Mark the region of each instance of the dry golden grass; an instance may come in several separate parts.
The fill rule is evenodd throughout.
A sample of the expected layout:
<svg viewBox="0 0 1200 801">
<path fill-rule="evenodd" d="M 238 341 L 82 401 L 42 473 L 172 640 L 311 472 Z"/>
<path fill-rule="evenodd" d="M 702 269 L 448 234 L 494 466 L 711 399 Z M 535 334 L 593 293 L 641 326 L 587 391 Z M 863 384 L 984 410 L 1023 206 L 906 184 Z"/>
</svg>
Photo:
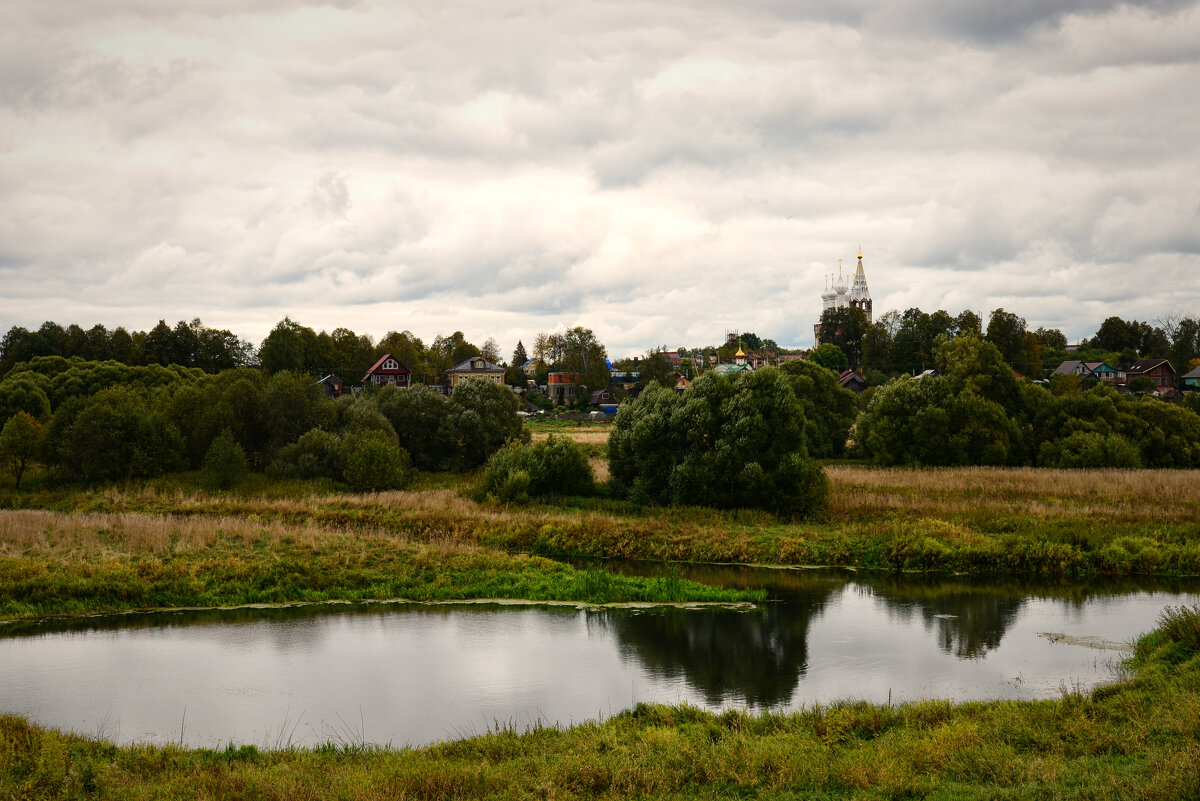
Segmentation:
<svg viewBox="0 0 1200 801">
<path fill-rule="evenodd" d="M 1142 470 L 1056 470 L 1036 468 L 1000 468 L 984 467 L 907 469 L 839 465 L 826 468 L 832 485 L 831 504 L 835 516 L 890 511 L 930 514 L 953 514 L 984 510 L 1039 516 L 1094 516 L 1100 519 L 1200 521 L 1200 471 Z"/>
<path fill-rule="evenodd" d="M 343 537 L 343 533 L 334 529 L 317 526 L 288 524 L 280 520 L 255 520 L 232 516 L 204 517 L 125 513 L 115 514 L 93 513 L 73 514 L 39 510 L 0 510 L 0 555 L 12 558 L 51 553 L 66 559 L 108 558 L 131 554 L 199 553 L 211 548 L 218 541 L 240 540 L 244 545 L 258 542 L 277 543 L 286 539 L 290 544 L 316 548 L 324 540 Z M 389 533 L 385 535 L 401 543 L 404 537 Z"/>
<path fill-rule="evenodd" d="M 532 433 L 532 439 L 536 441 L 548 438 L 550 434 L 564 436 L 582 444 L 602 444 L 606 442 L 609 434 L 609 428 L 584 427 L 565 427 L 551 431 L 537 431 Z"/>
</svg>

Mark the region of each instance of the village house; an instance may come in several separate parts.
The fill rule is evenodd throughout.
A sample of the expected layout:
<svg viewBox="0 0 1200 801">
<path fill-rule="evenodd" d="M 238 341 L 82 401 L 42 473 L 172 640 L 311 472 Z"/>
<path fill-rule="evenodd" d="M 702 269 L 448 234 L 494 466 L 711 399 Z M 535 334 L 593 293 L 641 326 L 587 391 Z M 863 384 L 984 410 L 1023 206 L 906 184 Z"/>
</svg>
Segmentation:
<svg viewBox="0 0 1200 801">
<path fill-rule="evenodd" d="M 340 398 L 344 391 L 344 382 L 335 375 L 331 374 L 320 379 L 317 384 L 321 385 L 328 398 Z"/>
<path fill-rule="evenodd" d="M 1198 366 L 1182 376 L 1182 381 L 1185 388 L 1200 390 L 1200 366 Z"/>
<path fill-rule="evenodd" d="M 1084 379 L 1093 378 L 1111 384 L 1125 383 L 1125 373 L 1110 366 L 1103 362 L 1085 362 L 1078 360 L 1068 360 L 1059 365 L 1050 375 L 1077 375 Z"/>
<path fill-rule="evenodd" d="M 1125 370 L 1126 385 L 1137 378 L 1147 378 L 1154 384 L 1156 391 L 1164 391 L 1173 389 L 1175 381 L 1175 370 L 1167 359 L 1143 359 L 1135 362 Z"/>
<path fill-rule="evenodd" d="M 361 382 L 364 386 L 380 386 L 391 385 L 403 388 L 410 388 L 411 371 L 396 359 L 388 352 L 382 356 L 364 375 Z"/>
<path fill-rule="evenodd" d="M 480 355 L 466 360 L 448 369 L 445 374 L 447 388 L 452 394 L 457 384 L 468 378 L 481 378 L 499 384 L 504 385 L 505 369 L 488 361 Z"/>
<path fill-rule="evenodd" d="M 856 372 L 851 370 L 846 370 L 841 373 L 839 377 L 839 385 L 857 394 L 861 394 L 867 387 L 866 380 Z"/>
<path fill-rule="evenodd" d="M 581 387 L 581 378 L 578 373 L 570 372 L 553 372 L 548 375 L 547 382 L 547 395 L 554 404 L 567 404 L 575 402 Z"/>
</svg>

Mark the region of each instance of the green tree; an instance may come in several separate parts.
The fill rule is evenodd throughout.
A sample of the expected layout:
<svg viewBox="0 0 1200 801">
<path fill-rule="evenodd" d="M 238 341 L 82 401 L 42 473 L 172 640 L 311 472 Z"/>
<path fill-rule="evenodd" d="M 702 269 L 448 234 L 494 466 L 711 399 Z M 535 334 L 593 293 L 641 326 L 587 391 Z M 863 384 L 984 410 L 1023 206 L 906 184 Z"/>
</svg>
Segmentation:
<svg viewBox="0 0 1200 801">
<path fill-rule="evenodd" d="M 15 487 L 19 489 L 22 478 L 28 466 L 37 459 L 41 446 L 43 431 L 41 423 L 34 417 L 23 411 L 19 411 L 8 419 L 0 433 L 0 461 L 15 480 Z"/>
<path fill-rule="evenodd" d="M 445 453 L 439 434 L 449 414 L 449 404 L 440 393 L 425 386 L 415 386 L 410 389 L 402 389 L 392 386 L 384 386 L 374 393 L 374 402 L 379 411 L 388 420 L 399 439 L 399 445 L 409 453 L 414 467 L 421 470 L 436 470 L 442 468 L 443 462 L 449 454 Z M 453 447 L 453 442 L 447 442 L 446 447 Z"/>
<path fill-rule="evenodd" d="M 1026 320 L 999 307 L 991 313 L 985 339 L 998 348 L 1004 361 L 1021 369 L 1028 369 L 1028 365 L 1034 360 L 1029 352 L 1026 336 Z"/>
<path fill-rule="evenodd" d="M 280 447 L 296 441 L 302 434 L 315 427 L 332 425 L 335 416 L 333 405 L 312 376 L 288 371 L 282 371 L 269 376 L 259 396 L 260 404 L 260 418 L 265 428 L 266 451 L 263 456 L 266 460 Z"/>
<path fill-rule="evenodd" d="M 410 478 L 408 470 L 408 454 L 396 445 L 394 439 L 379 431 L 368 430 L 347 432 L 343 439 L 344 478 L 350 486 L 359 491 L 377 491 L 403 488 Z"/>
<path fill-rule="evenodd" d="M 653 382 L 669 388 L 675 388 L 675 376 L 674 367 L 666 355 L 665 347 L 660 347 L 648 351 L 639 364 L 639 382 L 644 386 L 648 385 Z"/>
<path fill-rule="evenodd" d="M 529 360 L 523 342 L 519 340 L 513 353 L 511 361 L 511 365 L 514 367 L 520 367 Z"/>
<path fill-rule="evenodd" d="M 1021 411 L 1021 396 L 1017 379 L 996 346 L 973 335 L 964 335 L 936 346 L 933 355 L 937 370 L 950 380 L 952 392 L 958 394 L 968 391 L 999 404 L 1007 414 L 1014 415 Z"/>
<path fill-rule="evenodd" d="M 47 433 L 47 454 L 53 461 L 52 465 L 71 478 L 88 481 L 103 480 L 120 480 L 157 475 L 183 466 L 185 448 L 179 432 L 156 407 L 148 393 L 122 386 L 102 390 L 86 399 L 74 398 L 57 410 Z"/>
<path fill-rule="evenodd" d="M 980 316 L 969 310 L 964 310 L 954 319 L 953 330 L 954 337 L 966 334 L 973 334 L 978 337 L 982 338 L 983 334 L 982 323 Z"/>
<path fill-rule="evenodd" d="M 312 429 L 304 434 L 296 442 L 281 449 L 267 471 L 272 475 L 293 478 L 328 478 L 337 480 L 343 478 L 345 466 L 343 460 L 342 439 L 339 435 L 319 429 Z"/>
<path fill-rule="evenodd" d="M 1065 351 L 1068 343 L 1065 335 L 1058 329 L 1048 329 L 1040 327 L 1034 332 L 1039 344 L 1048 349 L 1061 351 Z"/>
<path fill-rule="evenodd" d="M 48 393 L 50 381 L 40 374 L 28 372 L 15 372 L 8 375 L 0 384 L 0 419 L 6 420 L 18 412 L 25 412 L 40 421 L 49 420 L 52 405 Z"/>
<path fill-rule="evenodd" d="M 485 463 L 492 454 L 509 441 L 526 441 L 530 437 L 517 413 L 521 406 L 516 394 L 506 387 L 480 378 L 468 378 L 457 384 L 448 404 L 448 414 L 439 430 L 439 444 L 443 449 L 443 464 L 454 469 L 472 469 Z"/>
<path fill-rule="evenodd" d="M 202 472 L 209 483 L 219 489 L 229 489 L 242 480 L 249 470 L 249 464 L 244 449 L 237 443 L 229 429 L 225 429 L 214 439 L 207 452 L 203 461 Z"/>
<path fill-rule="evenodd" d="M 310 359 L 316 345 L 316 334 L 312 329 L 301 325 L 285 317 L 271 331 L 260 346 L 258 355 L 262 369 L 269 373 L 273 373 L 285 370 L 304 373 L 310 365 Z"/>
<path fill-rule="evenodd" d="M 1089 342 L 1091 346 L 1107 351 L 1116 353 L 1126 351 L 1139 352 L 1142 344 L 1142 336 L 1140 324 L 1135 321 L 1129 322 L 1115 316 L 1111 316 L 1103 321 L 1096 334 Z"/>
<path fill-rule="evenodd" d="M 785 374 L 770 366 L 732 380 L 709 373 L 696 380 L 684 397 L 657 385 L 649 386 L 634 402 L 621 406 L 607 444 L 612 485 L 637 499 L 665 504 L 698 504 L 729 508 L 748 507 L 765 509 L 787 517 L 805 517 L 823 514 L 829 488 L 823 471 L 807 457 L 804 414 Z"/>
<path fill-rule="evenodd" d="M 862 355 L 863 339 L 868 327 L 865 314 L 860 309 L 849 307 L 824 310 L 820 322 L 819 337 L 821 344 L 829 343 L 837 346 L 843 351 L 852 366 L 862 365 Z"/>
<path fill-rule="evenodd" d="M 146 361 L 152 364 L 167 365 L 175 363 L 176 349 L 175 332 L 161 318 L 157 325 L 146 334 L 146 339 L 142 349 Z"/>
<path fill-rule="evenodd" d="M 486 495 L 507 502 L 521 502 L 534 498 L 574 495 L 590 495 L 594 488 L 594 473 L 581 446 L 569 437 L 551 435 L 547 439 L 531 443 L 513 441 L 498 450 L 488 461 L 482 489 Z"/>
<path fill-rule="evenodd" d="M 594 391 L 606 388 L 610 379 L 605 348 L 596 338 L 591 329 L 576 326 L 566 331 L 562 336 L 560 367 L 563 371 L 580 374 L 583 394 L 585 397 Z"/>
<path fill-rule="evenodd" d="M 805 435 L 808 452 L 811 456 L 821 458 L 843 456 L 850 430 L 857 416 L 857 397 L 839 384 L 839 374 L 809 360 L 788 360 L 781 369 L 789 378 L 794 393 L 803 411 L 805 422 Z"/>
<path fill-rule="evenodd" d="M 824 342 L 809 354 L 808 360 L 825 368 L 836 372 L 840 374 L 849 368 L 849 359 L 843 350 L 831 342 Z"/>
<path fill-rule="evenodd" d="M 1166 326 L 1170 337 L 1169 360 L 1179 373 L 1184 373 L 1188 371 L 1193 360 L 1200 357 L 1200 317 L 1185 317 L 1168 320 Z"/>
</svg>

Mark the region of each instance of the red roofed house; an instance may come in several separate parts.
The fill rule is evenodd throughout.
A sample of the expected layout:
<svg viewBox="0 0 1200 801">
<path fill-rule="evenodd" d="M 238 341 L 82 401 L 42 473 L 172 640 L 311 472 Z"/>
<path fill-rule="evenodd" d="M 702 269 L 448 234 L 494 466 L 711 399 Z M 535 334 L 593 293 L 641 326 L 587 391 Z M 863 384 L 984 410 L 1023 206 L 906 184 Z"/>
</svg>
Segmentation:
<svg viewBox="0 0 1200 801">
<path fill-rule="evenodd" d="M 403 388 L 410 388 L 410 370 L 388 353 L 381 357 L 367 372 L 362 379 L 363 384 L 369 386 L 377 386 L 392 385 Z"/>
</svg>

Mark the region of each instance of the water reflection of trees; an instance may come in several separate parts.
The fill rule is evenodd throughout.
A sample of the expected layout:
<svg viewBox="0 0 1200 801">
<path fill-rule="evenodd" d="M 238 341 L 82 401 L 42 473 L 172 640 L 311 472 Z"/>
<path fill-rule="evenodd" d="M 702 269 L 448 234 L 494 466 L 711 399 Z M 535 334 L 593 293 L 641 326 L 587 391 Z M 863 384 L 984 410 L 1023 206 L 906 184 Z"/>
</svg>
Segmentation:
<svg viewBox="0 0 1200 801">
<path fill-rule="evenodd" d="M 650 674 L 670 680 L 683 680 L 713 706 L 735 701 L 759 708 L 788 703 L 807 668 L 807 636 L 810 623 L 830 595 L 843 584 L 824 581 L 788 604 L 771 603 L 749 612 L 709 609 L 653 609 L 634 614 L 627 611 L 599 611 L 588 621 L 601 624 L 615 633 L 622 658 L 637 660 Z"/>
<path fill-rule="evenodd" d="M 1094 597 L 1119 595 L 1156 589 L 1184 592 L 1184 587 L 1172 580 L 1146 578 L 1093 581 L 1024 582 L 1019 580 L 954 578 L 905 574 L 882 574 L 857 578 L 855 582 L 883 602 L 888 613 L 907 619 L 919 614 L 927 629 L 935 631 L 940 649 L 961 659 L 978 659 L 998 647 L 1004 635 L 1015 622 L 1026 602 L 1035 598 L 1054 600 L 1071 607 L 1081 608 Z"/>
</svg>

